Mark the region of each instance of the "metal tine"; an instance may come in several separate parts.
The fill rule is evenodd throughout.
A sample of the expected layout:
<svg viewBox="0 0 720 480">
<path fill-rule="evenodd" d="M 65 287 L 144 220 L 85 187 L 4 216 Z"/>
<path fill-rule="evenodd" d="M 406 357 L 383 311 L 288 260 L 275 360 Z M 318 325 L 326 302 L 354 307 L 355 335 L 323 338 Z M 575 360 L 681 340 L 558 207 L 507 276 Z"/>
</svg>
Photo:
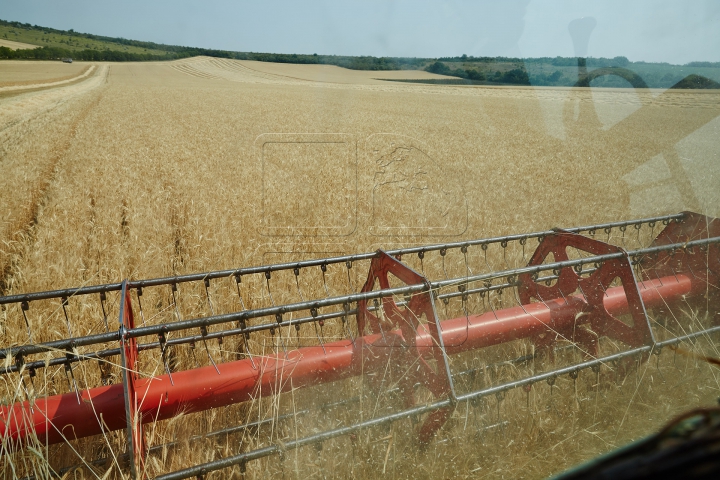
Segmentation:
<svg viewBox="0 0 720 480">
<path fill-rule="evenodd" d="M 640 232 L 642 227 L 642 223 L 637 223 L 639 224 L 635 224 L 634 227 L 636 229 L 637 233 L 637 242 L 638 248 L 641 248 Z"/>
<path fill-rule="evenodd" d="M 350 294 L 354 292 L 355 291 L 352 285 L 350 273 L 351 268 L 352 270 L 353 263 L 351 260 L 347 260 L 345 264 L 346 264 L 347 273 L 348 285 L 348 294 Z"/>
<path fill-rule="evenodd" d="M 327 264 L 324 262 L 321 266 L 321 270 L 322 274 L 323 282 L 324 289 L 326 293 L 326 297 L 330 297 L 329 288 L 328 290 L 326 279 Z"/>
<path fill-rule="evenodd" d="M 207 331 L 207 327 L 205 326 L 201 326 L 200 330 L 204 346 L 205 346 L 206 351 L 208 358 L 218 374 L 220 376 L 220 372 L 209 350 L 206 339 Z"/>
<path fill-rule="evenodd" d="M 468 303 L 469 298 L 468 289 L 469 285 L 467 281 L 467 278 L 473 273 L 469 265 L 467 251 L 468 253 L 468 246 L 464 244 L 461 248 L 461 251 L 463 254 L 466 269 L 466 282 L 458 286 L 458 290 L 462 292 L 461 299 L 462 307 L 465 314 L 466 320 L 466 336 L 470 325 Z"/>
<path fill-rule="evenodd" d="M 469 295 L 467 291 L 467 283 L 458 285 L 458 290 L 462 293 L 461 298 L 461 304 L 466 320 L 466 333 L 469 328 L 470 321 L 469 318 L 469 312 L 468 305 Z"/>
<path fill-rule="evenodd" d="M 267 270 L 265 273 L 266 282 L 268 294 L 271 301 L 272 306 L 275 307 L 276 305 L 273 298 L 270 287 L 271 271 Z M 280 343 L 283 349 L 286 360 L 288 358 L 288 354 L 284 339 L 282 335 L 281 327 L 278 327 L 278 334 L 280 341 Z M 275 334 L 274 333 L 274 328 L 270 328 L 271 335 Z"/>
<path fill-rule="evenodd" d="M 209 291 L 210 283 L 210 279 L 206 277 L 203 281 L 208 305 L 210 310 L 211 315 L 214 316 L 215 314 L 215 310 L 211 298 Z M 224 359 L 222 345 L 223 347 L 223 337 L 218 337 L 218 347 L 219 345 L 221 359 L 225 360 Z"/>
<path fill-rule="evenodd" d="M 492 304 L 491 294 L 492 292 L 493 291 L 489 289 L 492 287 L 492 282 L 489 280 L 484 283 L 485 288 L 488 289 L 487 292 L 487 298 L 488 304 L 496 319 L 497 320 L 498 319 L 497 314 Z M 484 298 L 483 292 L 481 292 L 481 296 Z"/>
<path fill-rule="evenodd" d="M 327 285 L 326 278 L 327 265 L 328 264 L 324 263 L 321 266 L 321 270 L 322 274 L 323 282 L 324 289 L 326 293 L 326 298 L 329 298 L 330 296 L 329 290 Z M 324 320 L 321 320 L 317 323 L 319 323 L 320 329 L 320 336 L 324 338 L 323 328 L 324 326 Z M 323 349 L 324 351 L 324 346 Z"/>
<path fill-rule="evenodd" d="M 503 259 L 505 266 L 506 270 L 512 268 L 508 265 L 506 254 L 507 256 L 507 251 L 508 241 L 503 239 L 500 243 L 500 244 L 503 250 Z"/>
<path fill-rule="evenodd" d="M 660 284 L 661 288 L 662 287 L 664 286 L 661 279 L 658 271 L 656 270 L 655 269 L 655 274 L 657 279 Z M 642 269 L 642 267 L 640 264 L 640 268 Z"/>
<path fill-rule="evenodd" d="M 206 294 L 206 296 L 211 315 L 215 315 L 214 307 L 209 293 L 210 280 L 207 278 L 205 278 L 203 284 L 204 282 L 204 287 Z"/>
<path fill-rule="evenodd" d="M 349 327 L 349 323 L 348 319 L 350 307 L 349 302 L 348 304 L 347 302 L 343 304 L 343 308 L 344 314 L 342 318 L 342 322 L 349 337 L 354 348 L 356 346 L 355 344 L 355 340 Z"/>
<path fill-rule="evenodd" d="M 474 275 L 474 273 L 472 269 L 469 265 L 468 256 L 468 250 L 469 246 L 467 245 L 463 245 L 460 250 L 463 255 L 466 269 L 466 277 L 469 277 L 470 275 Z"/>
<path fill-rule="evenodd" d="M 324 344 L 320 335 L 318 334 L 317 325 L 318 322 L 313 322 L 313 325 L 315 325 L 315 329 L 316 335 L 318 339 L 323 350 L 324 354 L 327 354 Z M 311 316 L 315 318 L 316 316 L 317 318 L 318 313 L 317 309 L 313 307 L 313 308 L 310 309 Z"/>
<path fill-rule="evenodd" d="M 439 252 L 442 258 L 442 268 L 444 276 L 444 279 L 448 279 L 449 277 L 446 270 L 445 259 L 447 253 L 447 249 L 443 248 L 439 250 Z"/>
<path fill-rule="evenodd" d="M 176 292 L 178 292 L 177 284 L 172 282 L 171 287 L 174 308 L 176 315 L 178 321 L 182 321 L 182 318 L 180 314 L 178 305 L 176 297 Z M 195 351 L 196 346 L 194 341 L 191 341 L 189 344 L 192 356 L 195 363 L 196 367 L 200 367 Z"/>
<path fill-rule="evenodd" d="M 174 310 L 176 315 L 177 321 L 181 321 L 182 319 L 179 310 L 176 297 L 176 292 L 178 291 L 177 284 L 172 282 L 171 287 L 171 291 L 173 303 Z"/>
<path fill-rule="evenodd" d="M 595 358 L 595 355 L 591 354 L 591 352 L 587 352 L 583 349 L 581 345 L 574 341 L 572 343 L 575 348 L 579 350 L 584 354 L 593 358 Z M 581 285 L 578 282 L 578 288 L 585 302 L 588 304 L 589 300 L 587 296 L 584 292 Z M 579 275 L 581 272 L 581 268 L 580 267 L 580 272 L 578 272 Z"/>
<path fill-rule="evenodd" d="M 305 300 L 304 296 L 300 288 L 299 284 L 299 280 L 300 268 L 296 266 L 293 271 L 295 278 L 297 291 L 301 302 L 304 302 Z M 300 347 L 300 324 L 295 325 L 298 343 L 298 347 Z M 317 330 L 317 327 L 314 328 Z"/>
<path fill-rule="evenodd" d="M 244 344 L 246 355 L 250 358 L 253 369 L 257 368 L 253 358 L 249 351 L 249 333 L 244 333 L 241 335 Z M 246 310 L 246 307 L 240 291 L 241 275 L 237 273 L 233 276 L 235 277 L 236 287 L 241 307 L 243 311 Z M 246 320 L 242 319 L 238 321 L 238 327 L 245 329 L 247 326 L 245 321 Z"/>
<path fill-rule="evenodd" d="M 199 364 L 195 351 L 196 347 L 196 343 L 193 339 L 189 344 L 191 354 L 195 364 L 196 368 L 200 368 L 201 367 L 200 362 Z"/>
<path fill-rule="evenodd" d="M 444 278 L 446 281 L 449 277 L 446 270 L 445 258 L 447 253 L 447 249 L 443 248 L 439 250 L 439 252 L 442 258 L 442 268 L 444 276 Z M 447 298 L 442 298 L 443 306 L 445 313 L 446 318 L 448 316 L 447 307 L 448 303 L 449 305 L 449 299 Z"/>
<path fill-rule="evenodd" d="M 598 277 L 598 284 L 603 291 L 605 297 L 608 297 L 608 294 L 606 289 Z M 595 271 L 597 271 L 601 269 L 603 265 L 603 263 L 595 263 L 594 265 Z"/>
<path fill-rule="evenodd" d="M 30 391 L 28 389 L 24 376 L 21 371 L 20 375 L 21 383 L 27 400 L 30 408 L 30 412 L 34 414 L 34 408 L 33 404 L 34 404 Z"/>
<path fill-rule="evenodd" d="M 292 270 L 295 276 L 297 291 L 300 298 L 303 303 L 305 300 L 304 296 L 301 289 L 299 285 L 299 280 L 300 268 L 296 267 Z"/>
<path fill-rule="evenodd" d="M 691 262 L 685 262 L 685 266 L 689 271 L 692 276 L 698 279 L 702 280 L 702 277 L 698 277 L 694 272 L 691 266 Z M 683 249 L 684 250 L 686 254 L 689 249 L 691 252 L 692 253 L 691 247 L 685 248 L 684 246 Z"/>
<path fill-rule="evenodd" d="M 546 381 L 550 387 L 550 393 L 551 397 L 552 397 L 554 385 L 557 377 L 555 376 L 549 376 Z"/>
<path fill-rule="evenodd" d="M 31 412 L 34 413 L 33 402 L 32 398 L 23 374 L 23 369 L 24 361 L 22 355 L 18 354 L 15 358 L 15 363 L 18 368 L 18 372 L 20 376 L 21 383 L 30 407 Z M 30 377 L 34 376 L 34 370 L 31 370 Z M 33 385 L 33 391 L 34 389 L 34 383 Z"/>
<path fill-rule="evenodd" d="M 642 257 L 638 258 L 637 256 L 631 256 L 630 259 L 630 264 L 634 274 L 637 279 L 644 289 L 647 288 L 644 282 L 645 280 L 642 275 L 643 268 L 641 263 L 642 261 Z"/>
<path fill-rule="evenodd" d="M 387 344 L 386 338 L 384 334 L 384 328 L 382 324 L 384 321 L 384 310 L 376 297 L 373 301 L 373 305 L 375 309 L 376 315 L 380 323 L 380 331 L 383 338 L 384 343 Z"/>
<path fill-rule="evenodd" d="M 562 291 L 562 289 L 558 287 L 558 291 L 562 297 L 565 302 L 566 305 L 569 305 L 569 303 L 567 299 Z M 557 273 L 558 278 L 558 282 L 559 284 L 559 279 L 561 272 L 562 274 L 562 269 L 558 269 L 558 275 Z M 568 268 L 570 267 L 566 267 L 564 268 Z"/>
<path fill-rule="evenodd" d="M 64 295 L 61 299 L 62 307 L 66 320 L 68 331 L 69 336 L 71 337 L 73 336 L 71 328 L 67 311 L 66 307 L 68 304 L 68 297 Z"/>
<path fill-rule="evenodd" d="M 348 312 L 349 310 L 349 305 L 346 301 L 343 305 L 344 314 L 342 318 L 343 324 L 349 338 L 355 348 L 355 340 L 350 329 Z M 350 271 L 352 269 L 353 263 L 350 259 L 345 262 L 347 274 L 348 284 L 348 295 L 355 291 L 352 285 Z"/>
<path fill-rule="evenodd" d="M 101 384 L 105 386 L 110 384 L 111 374 L 111 364 L 102 360 L 103 359 L 98 359 L 98 367 L 100 371 L 101 379 Z"/>
<path fill-rule="evenodd" d="M 100 293 L 100 300 L 104 323 L 105 327 L 105 331 L 108 332 L 109 328 L 107 318 L 107 313 L 105 308 L 106 294 L 104 291 Z"/>
<path fill-rule="evenodd" d="M 677 282 L 679 283 L 679 278 L 677 277 L 677 273 L 673 267 L 672 269 L 672 265 L 670 268 Z"/>
<path fill-rule="evenodd" d="M 161 331 L 158 335 L 158 339 L 160 347 L 161 353 L 161 357 L 165 370 L 169 377 L 171 385 L 175 385 L 172 376 L 172 372 L 169 366 L 167 358 L 167 340 L 165 332 Z"/>
<path fill-rule="evenodd" d="M 295 275 L 295 285 L 297 286 L 298 294 L 303 302 L 305 301 L 305 297 L 302 292 L 300 288 L 300 268 L 296 267 L 292 270 Z M 327 353 L 325 350 L 325 346 L 320 336 L 320 331 L 318 333 L 317 322 L 313 322 L 313 326 L 315 329 L 315 335 L 320 343 L 323 349 L 323 352 Z M 299 336 L 300 332 L 301 331 L 297 330 Z M 323 272 L 323 278 L 326 276 Z M 327 292 L 327 286 L 326 289 Z"/>
<path fill-rule="evenodd" d="M 173 386 L 174 382 L 172 378 L 172 370 L 170 367 L 167 357 L 167 353 L 168 349 L 167 344 L 167 337 L 166 332 L 162 331 L 157 334 L 161 349 L 161 358 L 165 367 L 165 369 Z M 177 321 L 182 321 L 177 302 L 176 296 L 177 288 L 177 284 L 175 283 L 170 284 L 173 306 Z M 194 343 L 190 346 L 193 348 L 193 358 L 194 356 Z M 141 290 L 139 287 L 140 296 L 139 294 L 138 299 L 141 295 Z M 143 320 L 144 322 L 144 315 Z"/>
<path fill-rule="evenodd" d="M 531 394 L 533 384 L 528 384 L 523 387 L 523 388 L 527 395 L 526 398 L 526 407 L 529 412 L 530 406 L 530 392 Z"/>
<path fill-rule="evenodd" d="M 274 301 L 270 287 L 269 281 L 271 278 L 271 271 L 269 270 L 268 269 L 265 273 L 266 284 L 267 290 L 272 306 L 275 307 L 276 305 Z"/>
<path fill-rule="evenodd" d="M 79 406 L 81 403 L 78 386 L 76 381 L 72 367 L 71 361 L 75 358 L 74 350 L 73 352 L 66 352 L 66 360 L 64 368 L 67 380 L 70 387 L 74 388 Z"/>
<path fill-rule="evenodd" d="M 21 309 L 26 325 L 28 333 L 29 342 L 33 343 L 31 330 L 28 318 L 25 311 L 29 310 L 29 304 L 26 300 L 21 303 Z"/>
<path fill-rule="evenodd" d="M 484 253 L 484 260 L 488 269 L 489 272 L 493 271 L 493 269 L 489 264 L 487 257 L 488 244 L 487 243 L 483 243 L 482 242 L 481 247 Z"/>
<path fill-rule="evenodd" d="M 142 322 L 143 327 L 146 323 L 144 312 L 142 305 L 141 298 L 143 295 L 143 291 L 142 287 L 138 287 L 136 291 L 137 299 L 138 301 L 139 311 L 142 321 Z"/>
</svg>

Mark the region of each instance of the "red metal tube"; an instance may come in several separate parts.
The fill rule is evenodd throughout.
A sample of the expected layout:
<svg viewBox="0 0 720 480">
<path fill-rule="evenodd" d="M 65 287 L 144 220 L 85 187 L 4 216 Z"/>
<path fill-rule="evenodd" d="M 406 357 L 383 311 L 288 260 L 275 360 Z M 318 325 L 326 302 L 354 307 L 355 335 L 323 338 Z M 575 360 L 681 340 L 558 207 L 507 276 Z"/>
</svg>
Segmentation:
<svg viewBox="0 0 720 480">
<path fill-rule="evenodd" d="M 320 347 L 307 347 L 288 352 L 287 358 L 282 354 L 255 359 L 257 369 L 247 360 L 219 364 L 220 375 L 210 366 L 174 373 L 172 386 L 167 375 L 139 380 L 136 385 L 144 423 L 170 418 L 182 412 L 194 412 L 242 402 L 302 387 L 339 380 L 384 367 L 392 349 L 378 345 L 382 340 L 382 335 L 369 335 L 355 339 L 355 344 L 348 340 L 325 344 L 325 351 Z M 37 399 L 31 410 L 26 401 L 0 408 L 0 436 L 13 445 L 26 443 L 29 437 L 37 437 L 40 442 L 56 443 L 69 439 L 85 437 L 102 433 L 100 418 L 108 431 L 126 427 L 123 388 L 121 384 L 83 390 L 79 404 L 74 393 Z M 560 299 L 447 320 L 441 323 L 443 340 L 448 352 L 452 354 L 537 335 L 551 329 L 562 332 L 572 327 L 583 303 L 579 297 L 570 297 L 567 301 Z M 650 308 L 673 304 L 684 298 L 703 293 L 705 285 L 685 275 L 680 274 L 637 284 L 645 305 Z M 627 314 L 628 306 L 622 286 L 607 289 L 603 305 L 613 315 Z M 429 356 L 433 337 L 421 326 L 415 341 L 421 355 Z M 400 335 L 398 330 L 389 335 Z"/>
</svg>

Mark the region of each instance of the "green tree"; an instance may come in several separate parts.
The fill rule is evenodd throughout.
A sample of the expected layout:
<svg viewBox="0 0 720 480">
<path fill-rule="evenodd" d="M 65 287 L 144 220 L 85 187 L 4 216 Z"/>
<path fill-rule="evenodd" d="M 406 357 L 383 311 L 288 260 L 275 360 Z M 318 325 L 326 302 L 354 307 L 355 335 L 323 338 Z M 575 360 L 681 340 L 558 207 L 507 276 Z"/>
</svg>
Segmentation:
<svg viewBox="0 0 720 480">
<path fill-rule="evenodd" d="M 425 70 L 429 72 L 444 75 L 450 75 L 450 69 L 443 63 L 439 61 L 435 61 L 435 62 L 426 68 Z"/>
</svg>

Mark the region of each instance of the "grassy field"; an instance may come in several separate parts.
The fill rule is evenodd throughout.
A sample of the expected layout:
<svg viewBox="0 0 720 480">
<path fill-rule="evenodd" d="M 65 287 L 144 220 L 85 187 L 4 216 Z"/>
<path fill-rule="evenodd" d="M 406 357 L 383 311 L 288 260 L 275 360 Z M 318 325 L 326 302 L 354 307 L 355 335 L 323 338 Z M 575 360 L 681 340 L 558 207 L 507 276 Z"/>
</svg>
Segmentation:
<svg viewBox="0 0 720 480">
<path fill-rule="evenodd" d="M 689 210 L 720 217 L 720 160 L 716 141 L 720 128 L 719 92 L 415 85 L 381 80 L 434 77 L 426 72 L 359 72 L 321 65 L 286 65 L 199 57 L 175 62 L 96 65 L 86 80 L 38 91 L 18 91 L 0 98 L 0 295 L 251 265 L 593 223 Z M 712 367 L 693 358 L 664 353 L 625 377 L 609 370 L 534 388 L 528 396 L 521 389 L 458 411 L 425 453 L 413 447 L 410 422 L 327 443 L 321 453 L 311 448 L 248 464 L 248 476 L 388 478 L 541 478 L 650 433 L 677 412 L 714 402 L 720 388 Z M 251 420 L 276 416 L 342 397 L 369 394 L 358 380 L 305 391 L 160 423 L 151 433 L 154 444 Z M 155 474 L 332 426 L 332 415 L 309 415 L 293 423 L 258 431 L 226 443 L 210 441 L 151 459 L 149 469 Z M 484 385 L 547 366 L 541 362 L 516 368 L 495 363 L 528 353 L 529 343 L 516 343 L 454 360 L 455 369 L 484 366 L 493 372 L 475 382 Z M 298 299 L 292 273 L 274 278 L 271 299 L 263 277 L 242 284 L 247 309 Z M 2 468 L 5 476 L 31 472 L 46 460 L 56 469 L 79 461 L 69 446 L 14 455 Z M 30 309 L 35 342 L 63 337 L 68 333 L 61 309 L 51 303 Z M 471 250 L 467 265 L 476 272 L 523 264 L 535 244 L 511 252 Z M 122 452 L 122 432 L 72 443 L 78 454 L 88 459 Z M 445 259 L 407 260 L 433 279 L 465 273 L 466 261 L 458 254 Z M 351 273 L 329 269 L 326 284 L 331 295 L 359 289 L 368 265 L 357 264 Z M 26 344 L 27 332 L 15 307 L 0 313 L 1 345 Z M 96 307 L 81 304 L 71 310 L 74 335 L 104 331 Z M 143 299 L 149 324 L 173 320 L 167 293 L 150 293 Z M 44 70 L 46 63 L 22 62 L 27 68 L 13 71 L 13 83 L 48 81 L 60 69 Z M 184 318 L 208 313 L 202 290 L 187 287 L 179 301 Z M 37 387 L 42 393 L 69 392 L 61 367 L 47 370 Z M 648 242 L 653 232 L 614 233 L 608 240 L 630 248 Z M 322 276 L 317 271 L 299 284 L 307 296 L 325 296 Z M 224 283 L 213 290 L 219 312 L 239 308 Z M 252 338 L 251 351 L 259 355 L 279 351 L 276 340 L 259 335 Z M 178 363 L 188 369 L 205 361 L 202 349 L 178 352 Z M 76 368 L 81 387 L 99 385 L 98 367 Z M 697 326 L 706 321 L 691 310 L 673 311 L 680 324 Z M 231 359 L 238 346 L 211 344 L 213 357 Z M 0 387 L 4 404 L 17 397 L 17 382 Z M 703 339 L 694 349 L 718 357 L 716 345 Z M 345 422 L 359 421 L 358 409 L 345 409 L 336 417 Z M 163 371 L 155 355 L 142 363 L 146 373 Z M 462 315 L 461 305 L 453 302 L 441 311 L 444 318 Z M 514 302 L 508 296 L 491 300 L 499 307 Z M 308 325 L 299 336 L 313 342 L 314 333 Z M 327 326 L 328 338 L 343 334 L 337 326 Z M 488 309 L 478 298 L 470 307 L 474 312 Z"/>
<path fill-rule="evenodd" d="M 167 53 L 162 50 L 148 49 L 135 46 L 109 42 L 105 40 L 99 40 L 77 36 L 70 32 L 66 32 L 49 29 L 32 29 L 0 24 L 0 41 L 5 41 L 18 42 L 35 46 L 44 46 L 62 48 L 72 51 L 89 49 L 94 50 L 104 50 L 108 48 L 129 53 L 161 55 Z"/>
</svg>

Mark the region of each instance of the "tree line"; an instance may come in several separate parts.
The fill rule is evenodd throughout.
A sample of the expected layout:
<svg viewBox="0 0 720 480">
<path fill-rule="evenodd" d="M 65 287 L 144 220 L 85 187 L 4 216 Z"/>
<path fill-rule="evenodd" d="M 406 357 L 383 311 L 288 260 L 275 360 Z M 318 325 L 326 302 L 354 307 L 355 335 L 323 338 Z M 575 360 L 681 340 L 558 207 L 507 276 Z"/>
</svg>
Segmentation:
<svg viewBox="0 0 720 480">
<path fill-rule="evenodd" d="M 318 55 L 258 53 L 248 52 L 235 52 L 207 49 L 184 47 L 170 51 L 166 51 L 164 55 L 145 53 L 135 53 L 109 49 L 99 50 L 90 49 L 74 50 L 56 47 L 45 46 L 33 49 L 13 50 L 7 47 L 0 47 L 0 59 L 55 60 L 69 57 L 79 61 L 111 61 L 115 62 L 172 60 L 199 56 L 281 63 L 308 64 L 321 64 L 334 65 L 350 69 L 361 70 L 397 70 L 421 67 L 426 62 L 421 59 L 407 58 L 394 58 L 363 56 L 359 57 Z"/>
<path fill-rule="evenodd" d="M 286 54 L 251 52 L 239 52 L 162 44 L 82 33 L 71 30 L 65 31 L 25 23 L 0 20 L 0 26 L 57 34 L 73 38 L 84 38 L 104 42 L 105 49 L 76 49 L 46 46 L 33 49 L 14 50 L 0 46 L 0 59 L 56 60 L 69 57 L 81 61 L 166 61 L 198 56 L 280 63 L 333 65 L 356 70 L 392 70 L 421 69 L 438 74 L 458 77 L 464 81 L 482 83 L 487 82 L 526 85 L 553 85 L 557 86 L 574 85 L 578 80 L 577 76 L 570 74 L 566 67 L 577 67 L 580 59 L 589 68 L 626 68 L 633 65 L 651 65 L 646 62 L 631 62 L 624 56 L 609 58 L 544 57 L 534 58 L 456 56 L 433 59 L 423 58 L 323 55 L 313 54 Z M 679 73 L 664 71 L 656 73 L 643 73 L 647 84 L 652 87 L 669 87 L 683 78 Z M 593 80 L 595 86 L 626 86 L 621 78 L 606 76 Z M 686 67 L 720 67 L 720 62 L 689 62 Z M 147 53 L 129 52 L 113 48 L 116 46 L 130 46 L 153 51 Z M 547 65 L 559 67 L 550 73 L 545 70 Z"/>
</svg>

